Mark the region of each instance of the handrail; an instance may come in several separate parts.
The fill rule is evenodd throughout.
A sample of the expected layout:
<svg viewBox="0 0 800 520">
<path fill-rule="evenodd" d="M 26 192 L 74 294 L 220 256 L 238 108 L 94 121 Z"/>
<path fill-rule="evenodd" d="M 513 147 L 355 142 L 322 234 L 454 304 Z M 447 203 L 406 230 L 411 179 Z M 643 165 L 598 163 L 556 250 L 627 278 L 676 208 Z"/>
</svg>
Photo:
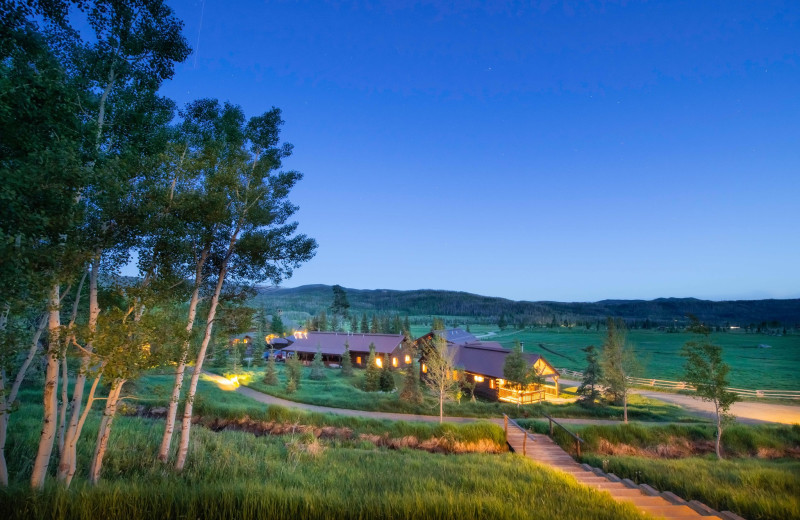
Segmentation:
<svg viewBox="0 0 800 520">
<path fill-rule="evenodd" d="M 519 429 L 525 434 L 523 438 L 523 455 L 526 455 L 527 447 L 527 441 L 530 437 L 532 443 L 534 441 L 527 429 L 524 428 L 520 425 L 514 420 L 509 417 L 503 412 L 504 422 L 504 430 L 506 437 L 508 443 L 508 423 L 510 422 Z"/>
<path fill-rule="evenodd" d="M 576 434 L 570 431 L 564 426 L 548 415 L 547 414 L 543 414 L 549 421 L 549 434 L 552 439 L 554 434 L 553 425 L 554 423 L 575 439 L 576 443 L 576 450 L 577 456 L 579 459 L 581 455 L 580 448 L 580 444 L 586 442 Z"/>
</svg>

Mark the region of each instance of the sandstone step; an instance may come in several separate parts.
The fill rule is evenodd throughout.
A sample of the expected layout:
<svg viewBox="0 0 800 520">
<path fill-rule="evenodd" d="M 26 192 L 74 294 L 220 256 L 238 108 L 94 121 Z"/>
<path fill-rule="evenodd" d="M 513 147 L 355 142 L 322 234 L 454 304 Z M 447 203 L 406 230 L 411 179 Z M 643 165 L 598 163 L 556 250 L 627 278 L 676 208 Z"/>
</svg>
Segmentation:
<svg viewBox="0 0 800 520">
<path fill-rule="evenodd" d="M 677 518 L 704 518 L 693 510 L 686 506 L 671 505 L 669 506 L 636 506 L 641 510 L 647 513 L 660 518 L 667 516 Z"/>
</svg>

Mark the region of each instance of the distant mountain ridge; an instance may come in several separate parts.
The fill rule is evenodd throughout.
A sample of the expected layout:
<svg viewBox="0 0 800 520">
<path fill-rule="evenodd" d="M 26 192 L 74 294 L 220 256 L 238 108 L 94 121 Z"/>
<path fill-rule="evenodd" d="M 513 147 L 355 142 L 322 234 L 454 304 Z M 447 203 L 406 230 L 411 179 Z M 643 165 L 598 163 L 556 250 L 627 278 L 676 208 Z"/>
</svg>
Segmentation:
<svg viewBox="0 0 800 520">
<path fill-rule="evenodd" d="M 585 322 L 604 319 L 609 316 L 635 321 L 649 320 L 653 325 L 670 325 L 676 322 L 685 324 L 687 314 L 693 314 L 706 323 L 717 325 L 744 325 L 767 323 L 775 326 L 800 327 L 800 299 L 777 299 L 714 301 L 691 298 L 659 298 L 652 300 L 603 300 L 596 302 L 517 301 L 456 291 L 422 289 L 405 291 L 385 289 L 366 290 L 345 288 L 352 311 L 372 313 L 399 313 L 413 316 L 428 315 L 476 317 L 483 320 L 496 319 L 501 315 L 509 316 L 515 323 L 544 324 L 556 321 Z M 291 288 L 260 288 L 255 302 L 260 305 L 315 314 L 328 309 L 332 301 L 332 285 L 315 284 Z"/>
</svg>

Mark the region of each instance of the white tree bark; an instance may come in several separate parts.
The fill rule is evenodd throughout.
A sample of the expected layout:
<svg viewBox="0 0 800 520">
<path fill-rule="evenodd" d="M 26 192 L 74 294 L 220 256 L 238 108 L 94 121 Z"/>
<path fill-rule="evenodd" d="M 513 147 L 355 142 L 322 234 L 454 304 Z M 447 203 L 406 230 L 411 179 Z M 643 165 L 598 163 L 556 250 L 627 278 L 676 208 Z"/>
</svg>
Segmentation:
<svg viewBox="0 0 800 520">
<path fill-rule="evenodd" d="M 47 364 L 44 389 L 44 413 L 43 422 L 39 445 L 31 477 L 31 487 L 38 490 L 43 488 L 55 438 L 57 414 L 57 396 L 56 392 L 58 381 L 59 362 L 60 304 L 60 288 L 57 283 L 52 289 L 49 307 L 49 342 L 47 354 Z"/>
<path fill-rule="evenodd" d="M 57 475 L 58 480 L 64 482 L 68 487 L 70 479 L 68 475 L 74 475 L 76 468 L 76 453 L 77 441 L 80 436 L 79 418 L 81 413 L 83 394 L 93 348 L 91 337 L 81 353 L 81 362 L 73 390 L 73 395 L 70 406 L 71 410 L 70 419 L 64 434 L 64 449 L 61 454 Z M 100 312 L 98 301 L 98 282 L 101 252 L 98 250 L 92 262 L 89 278 L 89 315 L 88 326 L 90 337 L 96 330 L 98 317 Z"/>
<path fill-rule="evenodd" d="M 158 459 L 164 463 L 168 460 L 182 387 L 190 343 L 188 337 L 182 346 L 180 357 L 176 371 L 173 389 L 166 418 L 165 428 L 158 456 Z M 191 297 L 187 320 L 186 330 L 187 334 L 191 333 L 196 316 L 200 289 L 203 280 L 202 271 L 209 252 L 209 248 L 205 248 L 202 252 L 197 264 L 194 289 Z"/>
<path fill-rule="evenodd" d="M 107 447 L 112 425 L 122 388 L 126 380 L 124 379 L 115 379 L 111 387 L 98 433 L 96 445 L 92 461 L 90 467 L 90 472 L 89 479 L 92 484 L 96 485 L 99 481 L 103 458 Z"/>
</svg>

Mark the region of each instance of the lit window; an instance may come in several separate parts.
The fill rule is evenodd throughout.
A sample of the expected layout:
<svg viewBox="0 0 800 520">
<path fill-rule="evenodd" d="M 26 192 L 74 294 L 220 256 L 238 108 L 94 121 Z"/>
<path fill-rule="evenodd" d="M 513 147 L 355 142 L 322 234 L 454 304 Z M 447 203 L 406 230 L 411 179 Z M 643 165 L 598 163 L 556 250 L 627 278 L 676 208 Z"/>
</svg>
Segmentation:
<svg viewBox="0 0 800 520">
<path fill-rule="evenodd" d="M 482 382 L 484 381 L 484 377 L 483 376 L 475 375 L 474 377 L 474 381 L 477 382 Z"/>
<path fill-rule="evenodd" d="M 457 380 L 458 378 L 458 372 L 454 370 L 453 373 L 453 380 Z"/>
<path fill-rule="evenodd" d="M 393 367 L 397 367 L 398 366 L 398 362 L 396 357 L 393 357 L 392 360 L 392 365 Z"/>
<path fill-rule="evenodd" d="M 427 373 L 427 366 L 424 364 L 422 364 L 422 371 L 423 373 Z"/>
<path fill-rule="evenodd" d="M 362 364 L 362 360 L 361 356 L 357 356 L 356 359 L 356 363 L 358 364 Z"/>
<path fill-rule="evenodd" d="M 375 362 L 377 367 L 381 367 L 383 366 L 382 361 L 383 360 L 379 357 L 376 357 L 376 358 Z"/>
<path fill-rule="evenodd" d="M 405 362 L 406 364 L 410 364 L 411 363 L 411 359 L 410 355 L 405 355 Z"/>
<path fill-rule="evenodd" d="M 490 379 L 490 389 L 494 389 L 495 387 L 495 381 L 494 379 Z"/>
<path fill-rule="evenodd" d="M 248 338 L 244 338 L 243 341 L 243 343 L 247 344 L 248 342 Z"/>
</svg>

